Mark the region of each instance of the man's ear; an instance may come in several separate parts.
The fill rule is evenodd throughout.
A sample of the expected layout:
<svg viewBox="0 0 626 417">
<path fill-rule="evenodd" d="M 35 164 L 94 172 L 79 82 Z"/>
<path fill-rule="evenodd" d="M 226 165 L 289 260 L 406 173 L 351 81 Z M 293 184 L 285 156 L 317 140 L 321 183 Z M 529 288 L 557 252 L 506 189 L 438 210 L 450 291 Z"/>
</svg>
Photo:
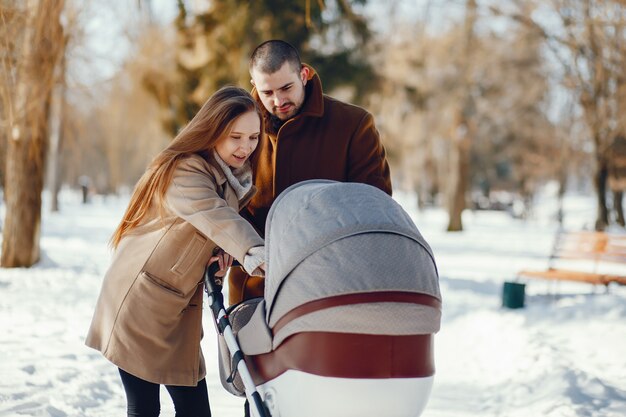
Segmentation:
<svg viewBox="0 0 626 417">
<path fill-rule="evenodd" d="M 303 65 L 300 72 L 300 76 L 304 86 L 307 82 L 309 78 L 310 72 L 309 68 Z"/>
</svg>

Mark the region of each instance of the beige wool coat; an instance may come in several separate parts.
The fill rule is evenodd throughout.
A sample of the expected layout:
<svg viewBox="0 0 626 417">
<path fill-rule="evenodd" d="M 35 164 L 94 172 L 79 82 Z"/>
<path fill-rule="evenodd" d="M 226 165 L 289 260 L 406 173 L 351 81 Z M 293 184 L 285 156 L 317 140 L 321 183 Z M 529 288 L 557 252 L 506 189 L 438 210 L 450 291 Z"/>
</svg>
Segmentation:
<svg viewBox="0 0 626 417">
<path fill-rule="evenodd" d="M 91 325 L 86 340 L 86 345 L 98 350 L 115 365 L 140 378 L 157 384 L 195 386 L 205 375 L 205 365 L 200 346 L 202 330 L 203 273 L 209 259 L 219 247 L 242 263 L 248 249 L 265 243 L 248 222 L 239 216 L 238 212 L 251 198 L 254 188 L 239 201 L 221 169 L 212 157 L 206 160 L 196 154 L 179 162 L 166 195 L 167 215 L 163 220 L 154 207 L 145 222 L 125 235 L 120 242 L 104 279 Z"/>
</svg>

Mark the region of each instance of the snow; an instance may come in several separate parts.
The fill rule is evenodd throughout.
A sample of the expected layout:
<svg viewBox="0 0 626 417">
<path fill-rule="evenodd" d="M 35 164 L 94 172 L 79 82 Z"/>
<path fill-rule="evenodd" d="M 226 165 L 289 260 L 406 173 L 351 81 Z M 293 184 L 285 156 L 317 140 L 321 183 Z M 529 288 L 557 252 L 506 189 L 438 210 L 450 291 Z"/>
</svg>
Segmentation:
<svg viewBox="0 0 626 417">
<path fill-rule="evenodd" d="M 446 218 L 444 211 L 434 208 L 417 212 L 412 195 L 397 193 L 395 198 L 405 207 L 433 249 L 439 268 L 444 306 L 442 329 L 436 336 L 436 373 L 434 389 L 423 417 L 507 416 L 533 416 L 566 417 L 578 416 L 611 417 L 626 416 L 626 287 L 612 286 L 609 292 L 586 284 L 560 283 L 554 296 L 554 287 L 543 281 L 527 282 L 526 309 L 509 310 L 501 307 L 502 282 L 513 280 L 521 268 L 545 268 L 557 226 L 552 215 L 557 211 L 552 197 L 543 197 L 530 220 L 514 219 L 505 212 L 476 211 L 464 213 L 465 232 L 445 234 Z M 125 396 L 115 367 L 83 344 L 103 276 L 111 256 L 106 243 L 122 215 L 127 199 L 95 196 L 90 204 L 82 205 L 78 194 L 63 193 L 61 213 L 44 212 L 41 243 L 43 260 L 31 269 L 0 269 L 0 417 L 9 416 L 102 416 L 125 415 Z M 207 378 L 213 415 L 227 417 L 243 416 L 242 400 L 222 390 L 217 370 L 216 338 L 208 312 L 204 318 L 205 337 L 202 343 L 209 371 Z M 568 195 L 565 201 L 566 227 L 574 231 L 589 226 L 594 220 L 593 196 Z M 162 388 L 162 416 L 174 416 L 171 400 Z"/>
</svg>

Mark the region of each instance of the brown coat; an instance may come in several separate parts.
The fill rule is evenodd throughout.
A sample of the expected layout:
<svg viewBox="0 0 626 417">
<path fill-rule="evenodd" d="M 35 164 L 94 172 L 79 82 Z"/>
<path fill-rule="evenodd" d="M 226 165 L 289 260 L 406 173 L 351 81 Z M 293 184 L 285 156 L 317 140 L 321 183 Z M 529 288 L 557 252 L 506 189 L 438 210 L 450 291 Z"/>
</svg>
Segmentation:
<svg viewBox="0 0 626 417">
<path fill-rule="evenodd" d="M 147 221 L 124 236 L 117 249 L 105 277 L 86 341 L 87 345 L 102 352 L 105 357 L 122 369 L 145 380 L 158 384 L 195 386 L 205 375 L 205 365 L 200 346 L 202 331 L 203 271 L 210 257 L 219 246 L 243 263 L 243 257 L 251 247 L 262 245 L 263 241 L 249 224 L 237 212 L 249 199 L 254 189 L 240 201 L 215 161 L 208 162 L 199 156 L 194 155 L 179 162 L 166 195 L 168 214 L 165 219 L 160 219 L 157 208 L 152 210 Z"/>
<path fill-rule="evenodd" d="M 242 213 L 255 227 L 260 234 L 264 234 L 265 222 L 270 206 L 280 193 L 295 183 L 312 179 L 326 179 L 344 182 L 356 182 L 370 184 L 391 195 L 392 190 L 389 167 L 385 156 L 385 152 L 371 114 L 362 108 L 337 100 L 323 94 L 319 77 L 311 67 L 306 89 L 306 98 L 300 113 L 283 124 L 277 132 L 272 129 L 269 113 L 265 110 L 256 90 L 251 91 L 264 111 L 266 132 L 258 166 L 255 175 L 255 182 L 258 192 Z M 252 297 L 262 295 L 263 280 L 255 277 L 247 277 L 241 270 L 232 270 L 229 276 L 230 304 Z"/>
</svg>

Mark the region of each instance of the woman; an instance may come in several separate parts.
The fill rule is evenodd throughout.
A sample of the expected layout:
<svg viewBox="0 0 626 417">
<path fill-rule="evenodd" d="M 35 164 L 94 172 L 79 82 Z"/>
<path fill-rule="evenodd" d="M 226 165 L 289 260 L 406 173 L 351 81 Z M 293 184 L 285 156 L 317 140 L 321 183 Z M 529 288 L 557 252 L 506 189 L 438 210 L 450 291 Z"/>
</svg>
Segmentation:
<svg viewBox="0 0 626 417">
<path fill-rule="evenodd" d="M 216 92 L 204 105 L 193 119 L 153 161 L 136 186 L 128 207 L 111 240 L 115 253 L 111 265 L 106 274 L 86 342 L 118 367 L 127 398 L 129 416 L 159 416 L 159 384 L 165 384 L 174 402 L 177 417 L 189 416 L 202 417 L 211 416 L 205 379 L 205 365 L 200 346 L 203 290 L 203 271 L 208 263 L 219 262 L 222 272 L 236 259 L 251 273 L 261 276 L 264 268 L 264 242 L 249 223 L 237 214 L 256 192 L 252 182 L 252 168 L 259 154 L 259 137 L 263 129 L 260 109 L 248 92 L 237 87 L 225 87 Z"/>
</svg>

